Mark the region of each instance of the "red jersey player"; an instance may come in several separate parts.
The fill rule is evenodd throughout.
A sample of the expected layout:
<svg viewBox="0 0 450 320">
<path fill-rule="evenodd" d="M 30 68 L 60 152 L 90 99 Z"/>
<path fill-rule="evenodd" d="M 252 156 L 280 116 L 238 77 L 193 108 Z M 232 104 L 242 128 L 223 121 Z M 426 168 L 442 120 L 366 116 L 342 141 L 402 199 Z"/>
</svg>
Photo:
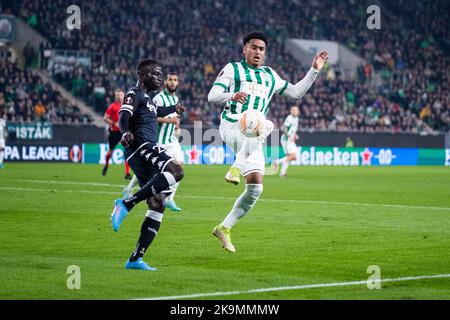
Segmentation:
<svg viewBox="0 0 450 320">
<path fill-rule="evenodd" d="M 119 112 L 124 96 L 124 91 L 121 89 L 116 89 L 115 94 L 115 100 L 107 109 L 104 115 L 105 122 L 109 124 L 108 137 L 109 149 L 106 155 L 105 164 L 102 171 L 102 175 L 106 175 L 108 169 L 109 161 L 112 155 L 113 151 L 121 139 L 121 133 L 118 124 L 119 116 Z M 129 164 L 125 160 L 125 179 L 131 179 Z"/>
</svg>

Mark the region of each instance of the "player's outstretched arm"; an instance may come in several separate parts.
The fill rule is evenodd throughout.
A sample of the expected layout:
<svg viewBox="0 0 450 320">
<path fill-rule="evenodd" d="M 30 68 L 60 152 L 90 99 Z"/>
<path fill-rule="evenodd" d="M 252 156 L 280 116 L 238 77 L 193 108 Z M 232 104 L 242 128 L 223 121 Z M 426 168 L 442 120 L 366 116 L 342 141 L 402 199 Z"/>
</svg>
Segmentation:
<svg viewBox="0 0 450 320">
<path fill-rule="evenodd" d="M 169 123 L 177 125 L 179 125 L 179 118 L 175 117 L 169 118 L 162 117 L 158 117 L 157 119 L 158 123 Z"/>
<path fill-rule="evenodd" d="M 119 114 L 119 127 L 122 134 L 121 143 L 124 147 L 127 147 L 131 145 L 134 139 L 134 138 L 133 134 L 129 131 L 129 120 L 131 116 L 131 113 L 124 111 L 120 111 Z"/>
<path fill-rule="evenodd" d="M 180 103 L 177 103 L 179 104 L 173 106 L 162 108 L 158 108 L 157 111 L 157 117 L 164 117 L 168 115 L 176 112 L 176 113 L 180 114 L 186 111 L 185 107 Z"/>
<path fill-rule="evenodd" d="M 328 55 L 327 51 L 322 51 L 316 55 L 313 60 L 312 66 L 311 68 L 303 79 L 294 85 L 290 83 L 288 83 L 287 87 L 284 92 L 284 95 L 296 99 L 300 99 L 309 89 L 316 79 L 318 74 L 325 64 L 328 59 Z"/>
</svg>

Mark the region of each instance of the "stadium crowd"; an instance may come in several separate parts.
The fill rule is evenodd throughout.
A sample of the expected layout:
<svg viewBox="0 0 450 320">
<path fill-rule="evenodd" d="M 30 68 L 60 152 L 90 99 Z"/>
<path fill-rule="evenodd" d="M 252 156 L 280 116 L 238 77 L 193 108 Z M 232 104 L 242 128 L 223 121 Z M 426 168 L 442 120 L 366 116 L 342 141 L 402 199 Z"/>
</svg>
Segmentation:
<svg viewBox="0 0 450 320">
<path fill-rule="evenodd" d="M 17 62 L 13 62 L 8 59 L 0 59 L 0 117 L 8 121 L 17 122 L 42 122 L 63 123 L 88 123 L 93 120 L 85 115 L 83 115 L 77 107 L 70 105 L 52 85 L 43 83 L 40 77 L 32 73 L 31 69 L 23 69 L 19 67 Z"/>
<path fill-rule="evenodd" d="M 205 125 L 219 125 L 220 106 L 208 104 L 207 94 L 218 72 L 230 60 L 241 60 L 241 36 L 250 29 L 262 29 L 270 38 L 266 62 L 291 83 L 300 80 L 307 71 L 284 50 L 284 41 L 290 37 L 339 41 L 365 58 L 367 62 L 359 67 L 357 79 L 351 81 L 342 78 L 339 65 L 329 65 L 307 95 L 299 103 L 276 95 L 268 115 L 280 127 L 291 105 L 298 104 L 301 110 L 300 125 L 301 130 L 326 130 L 372 132 L 419 132 L 448 131 L 450 127 L 449 65 L 449 21 L 439 13 L 448 11 L 448 0 L 407 1 L 380 1 L 382 12 L 382 30 L 369 30 L 366 26 L 366 7 L 372 3 L 365 1 L 330 1 L 265 0 L 249 9 L 247 1 L 196 0 L 136 1 L 131 5 L 125 0 L 106 1 L 94 0 L 82 3 L 82 30 L 69 31 L 66 27 L 66 8 L 72 1 L 20 0 L 9 8 L 48 38 L 53 48 L 95 53 L 91 66 L 74 65 L 62 73 L 53 72 L 55 79 L 102 114 L 117 87 L 127 88 L 135 83 L 135 64 L 140 58 L 150 56 L 162 62 L 165 70 L 175 71 L 182 80 L 179 92 L 182 103 L 190 109 L 183 122 L 190 123 L 201 119 Z M 374 85 L 372 79 L 375 73 L 380 75 L 382 83 Z"/>
</svg>

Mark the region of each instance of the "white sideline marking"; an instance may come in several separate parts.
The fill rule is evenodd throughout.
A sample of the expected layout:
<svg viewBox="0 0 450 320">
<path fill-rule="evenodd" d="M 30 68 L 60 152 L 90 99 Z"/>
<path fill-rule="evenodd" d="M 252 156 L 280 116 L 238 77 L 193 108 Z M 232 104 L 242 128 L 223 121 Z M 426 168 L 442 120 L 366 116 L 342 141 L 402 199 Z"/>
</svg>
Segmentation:
<svg viewBox="0 0 450 320">
<path fill-rule="evenodd" d="M 18 181 L 36 183 L 58 184 L 78 185 L 85 185 L 98 186 L 117 187 L 124 187 L 123 185 L 113 184 L 104 183 L 88 182 L 79 182 L 67 181 L 61 180 L 63 181 L 51 180 L 39 180 L 23 179 L 19 179 L 15 181 Z"/>
<path fill-rule="evenodd" d="M 332 201 L 310 200 L 286 199 L 267 199 L 263 198 L 258 200 L 261 202 L 285 202 L 305 204 L 330 205 L 362 206 L 368 207 L 369 206 L 375 206 L 391 208 L 415 209 L 438 210 L 450 211 L 449 207 L 420 206 L 412 205 L 387 204 L 365 203 Z M 54 180 L 30 180 L 22 179 L 17 181 L 36 183 L 63 184 L 76 185 L 81 185 L 102 186 L 124 188 L 124 185 L 103 183 L 87 182 L 56 181 Z M 177 195 L 177 197 L 182 198 L 212 199 L 232 200 L 233 201 L 237 199 L 232 197 L 212 196 L 188 195 Z M 96 191 L 78 190 L 52 190 L 53 192 L 82 193 L 116 194 L 116 195 L 120 196 L 119 192 Z M 30 189 L 24 188 L 24 191 L 51 191 L 44 189 Z M 1 189 L 8 190 L 8 187 L 0 187 Z M 16 190 L 20 190 L 20 188 L 16 188 Z"/>
<path fill-rule="evenodd" d="M 58 189 L 60 190 L 54 189 L 47 189 L 31 188 L 11 187 L 0 187 L 0 190 L 4 190 L 23 191 L 39 192 L 56 193 L 60 193 L 58 192 L 67 193 L 87 193 L 91 194 L 95 193 L 100 194 L 111 194 L 118 195 L 118 193 L 117 192 L 105 191 L 98 191 L 82 190 L 78 190 Z"/>
<path fill-rule="evenodd" d="M 136 300 L 169 300 L 182 299 L 197 298 L 217 296 L 233 295 L 254 293 L 271 292 L 277 291 L 298 290 L 314 288 L 335 287 L 343 286 L 362 285 L 367 284 L 369 280 L 363 280 L 359 281 L 339 282 L 333 283 L 313 284 L 293 286 L 262 288 L 238 291 L 218 292 L 204 293 L 192 294 L 188 295 L 166 296 L 147 298 L 133 299 Z M 380 279 L 380 282 L 392 282 L 411 281 L 424 279 L 445 278 L 449 278 L 450 274 L 439 274 L 437 275 L 428 275 L 418 276 L 404 277 L 389 279 Z"/>
</svg>

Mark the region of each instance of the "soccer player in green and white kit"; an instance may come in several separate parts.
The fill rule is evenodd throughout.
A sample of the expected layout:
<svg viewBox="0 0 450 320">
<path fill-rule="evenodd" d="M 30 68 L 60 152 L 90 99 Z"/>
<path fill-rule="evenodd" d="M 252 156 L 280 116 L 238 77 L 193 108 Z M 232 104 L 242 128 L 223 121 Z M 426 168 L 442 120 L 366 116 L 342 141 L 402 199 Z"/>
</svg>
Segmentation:
<svg viewBox="0 0 450 320">
<path fill-rule="evenodd" d="M 251 108 L 260 113 L 264 118 L 268 111 L 271 98 L 276 93 L 296 99 L 301 98 L 314 82 L 318 74 L 328 59 L 328 53 L 323 51 L 315 55 L 311 68 L 305 77 L 295 85 L 281 78 L 271 67 L 263 66 L 268 40 L 262 32 L 255 31 L 246 35 L 243 40 L 243 51 L 244 59 L 239 62 L 228 63 L 220 72 L 208 95 L 208 101 L 224 105 L 224 109 L 221 115 L 221 123 L 219 129 L 222 140 L 233 149 L 236 155 L 236 160 L 224 178 L 229 182 L 239 184 L 239 174 L 244 175 L 246 182 L 246 188 L 236 201 L 233 207 L 225 219 L 213 229 L 213 235 L 221 240 L 223 247 L 230 252 L 235 252 L 235 248 L 231 241 L 231 229 L 254 205 L 259 198 L 263 190 L 263 178 L 265 167 L 264 155 L 262 149 L 262 144 L 273 129 L 273 123 L 265 119 L 259 135 L 255 138 L 244 137 L 239 128 L 239 122 L 242 112 Z"/>
<path fill-rule="evenodd" d="M 286 172 L 290 162 L 296 160 L 297 156 L 297 146 L 295 141 L 299 139 L 297 133 L 299 120 L 298 118 L 299 112 L 299 108 L 296 106 L 291 106 L 290 113 L 285 120 L 281 129 L 282 133 L 281 139 L 281 143 L 285 157 L 275 160 L 273 163 L 274 172 L 278 172 L 279 167 L 281 163 L 281 169 L 280 176 L 286 176 Z"/>
<path fill-rule="evenodd" d="M 174 158 L 183 166 L 184 158 L 182 149 L 175 134 L 180 125 L 180 119 L 178 113 L 174 113 L 163 117 L 158 117 L 159 128 L 158 131 L 158 141 L 157 145 L 165 149 L 166 149 L 167 154 Z M 153 97 L 153 101 L 158 108 L 162 108 L 176 105 L 179 103 L 179 99 L 176 93 L 179 85 L 178 76 L 172 72 L 166 76 L 165 83 L 165 89 Z M 182 210 L 176 204 L 174 200 L 174 196 L 179 184 L 177 183 L 171 186 L 172 191 L 171 195 L 166 200 L 166 207 L 170 208 L 173 211 L 178 212 Z M 124 190 L 124 194 L 132 194 L 132 190 L 138 180 L 134 177 L 127 187 Z"/>
</svg>

